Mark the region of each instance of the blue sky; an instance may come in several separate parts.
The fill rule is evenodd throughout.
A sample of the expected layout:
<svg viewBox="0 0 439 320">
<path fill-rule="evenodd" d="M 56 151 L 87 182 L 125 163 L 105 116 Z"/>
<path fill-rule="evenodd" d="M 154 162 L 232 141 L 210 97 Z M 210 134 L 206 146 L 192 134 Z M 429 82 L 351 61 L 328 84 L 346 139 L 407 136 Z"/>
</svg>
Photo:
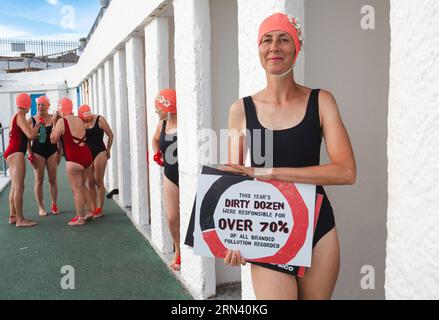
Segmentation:
<svg viewBox="0 0 439 320">
<path fill-rule="evenodd" d="M 100 4 L 99 0 L 0 0 L 0 38 L 11 38 L 49 40 L 60 40 L 77 41 L 88 34 L 100 9 Z"/>
</svg>

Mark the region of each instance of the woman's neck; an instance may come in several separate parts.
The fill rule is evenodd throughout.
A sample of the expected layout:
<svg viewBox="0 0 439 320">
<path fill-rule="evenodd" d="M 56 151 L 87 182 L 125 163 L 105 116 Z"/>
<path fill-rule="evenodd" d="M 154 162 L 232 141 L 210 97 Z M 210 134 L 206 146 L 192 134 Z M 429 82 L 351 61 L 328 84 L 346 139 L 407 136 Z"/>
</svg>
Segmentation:
<svg viewBox="0 0 439 320">
<path fill-rule="evenodd" d="M 172 127 L 177 127 L 177 116 L 175 115 L 171 115 L 169 119 L 166 120 L 168 124 Z"/>
<path fill-rule="evenodd" d="M 291 73 L 281 78 L 267 74 L 267 84 L 266 93 L 269 98 L 275 103 L 280 105 L 281 103 L 290 99 L 298 94 L 300 90 L 299 85 L 295 82 L 293 73 Z"/>
</svg>

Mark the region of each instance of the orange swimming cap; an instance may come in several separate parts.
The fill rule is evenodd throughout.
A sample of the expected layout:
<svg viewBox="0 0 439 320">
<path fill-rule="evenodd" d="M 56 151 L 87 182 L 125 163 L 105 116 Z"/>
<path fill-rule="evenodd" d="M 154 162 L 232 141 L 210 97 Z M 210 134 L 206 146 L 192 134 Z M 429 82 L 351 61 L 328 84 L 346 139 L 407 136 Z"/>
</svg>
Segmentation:
<svg viewBox="0 0 439 320">
<path fill-rule="evenodd" d="M 155 101 L 155 105 L 160 108 L 166 112 L 170 113 L 175 114 L 177 113 L 176 92 L 174 89 L 163 89 L 165 90 L 161 90 Z"/>
<path fill-rule="evenodd" d="M 44 105 L 47 109 L 50 105 L 50 101 L 49 100 L 46 96 L 42 96 L 37 99 L 37 104 L 44 104 Z"/>
<path fill-rule="evenodd" d="M 289 34 L 292 38 L 294 42 L 296 50 L 294 59 L 292 63 L 295 63 L 303 45 L 303 41 L 301 27 L 297 19 L 282 13 L 277 13 L 270 16 L 264 20 L 260 26 L 259 30 L 258 39 L 258 45 L 260 45 L 262 40 L 263 36 L 270 32 L 275 31 L 283 31 Z"/>
<path fill-rule="evenodd" d="M 73 114 L 73 104 L 71 100 L 72 99 L 66 98 L 62 98 L 59 103 L 61 107 L 61 110 L 63 114 L 63 116 L 69 115 Z"/>
<path fill-rule="evenodd" d="M 24 93 L 20 93 L 16 98 L 16 104 L 18 108 L 21 108 L 26 110 L 26 112 L 28 112 L 31 106 L 32 102 L 31 103 L 31 98 L 28 94 Z"/>
<path fill-rule="evenodd" d="M 81 105 L 78 110 L 78 115 L 82 120 L 86 120 L 88 118 L 92 115 L 91 108 L 87 105 Z"/>
</svg>

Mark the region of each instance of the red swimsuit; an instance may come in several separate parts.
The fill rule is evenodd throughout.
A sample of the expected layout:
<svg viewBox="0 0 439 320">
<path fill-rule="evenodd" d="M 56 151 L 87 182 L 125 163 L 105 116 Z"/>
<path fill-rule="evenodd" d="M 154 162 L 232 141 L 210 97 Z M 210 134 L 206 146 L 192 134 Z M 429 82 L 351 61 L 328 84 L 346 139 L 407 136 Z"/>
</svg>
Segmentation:
<svg viewBox="0 0 439 320">
<path fill-rule="evenodd" d="M 85 168 L 87 168 L 92 164 L 93 160 L 92 154 L 89 148 L 85 142 L 86 136 L 81 139 L 74 137 L 71 133 L 68 121 L 64 118 L 65 131 L 62 140 L 66 161 L 73 162 L 81 165 Z"/>
<path fill-rule="evenodd" d="M 27 136 L 26 136 L 18 125 L 17 122 L 17 116 L 16 114 L 13 120 L 13 121 L 11 130 L 9 134 L 9 144 L 4 154 L 4 158 L 6 159 L 11 155 L 15 153 L 21 152 L 21 153 L 25 154 L 27 150 L 27 144 L 28 140 Z"/>
</svg>

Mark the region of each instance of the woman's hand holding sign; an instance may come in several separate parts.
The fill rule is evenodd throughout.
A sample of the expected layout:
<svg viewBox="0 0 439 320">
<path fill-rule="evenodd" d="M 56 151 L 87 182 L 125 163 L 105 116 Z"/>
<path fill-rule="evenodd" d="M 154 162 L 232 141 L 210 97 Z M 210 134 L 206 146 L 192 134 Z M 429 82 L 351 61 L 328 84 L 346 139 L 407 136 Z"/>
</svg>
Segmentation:
<svg viewBox="0 0 439 320">
<path fill-rule="evenodd" d="M 255 178 L 262 180 L 269 180 L 273 179 L 272 174 L 272 169 L 270 168 L 262 168 L 246 167 L 241 165 L 235 164 L 226 164 L 226 165 L 219 168 L 219 170 L 245 175 L 250 177 Z"/>
<path fill-rule="evenodd" d="M 226 265 L 235 266 L 246 265 L 246 261 L 241 255 L 239 251 L 229 250 L 228 251 L 225 258 L 224 257 L 224 262 Z"/>
<path fill-rule="evenodd" d="M 271 174 L 271 169 L 261 168 L 246 167 L 241 165 L 235 164 L 227 164 L 217 169 L 227 172 L 230 172 L 264 180 L 268 180 L 272 179 Z M 246 261 L 241 255 L 239 251 L 229 250 L 228 251 L 224 259 L 225 265 L 235 266 L 246 265 Z"/>
</svg>

